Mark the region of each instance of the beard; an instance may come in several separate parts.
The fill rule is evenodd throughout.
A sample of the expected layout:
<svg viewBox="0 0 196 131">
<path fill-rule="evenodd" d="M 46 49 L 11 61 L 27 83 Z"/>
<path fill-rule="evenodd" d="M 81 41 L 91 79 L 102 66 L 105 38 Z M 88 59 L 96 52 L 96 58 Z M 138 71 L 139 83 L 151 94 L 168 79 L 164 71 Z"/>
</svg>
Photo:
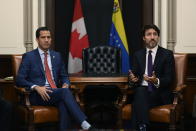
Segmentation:
<svg viewBox="0 0 196 131">
<path fill-rule="evenodd" d="M 146 44 L 147 47 L 152 49 L 153 48 L 157 46 L 158 42 L 154 40 L 152 40 L 147 43 Z"/>
</svg>

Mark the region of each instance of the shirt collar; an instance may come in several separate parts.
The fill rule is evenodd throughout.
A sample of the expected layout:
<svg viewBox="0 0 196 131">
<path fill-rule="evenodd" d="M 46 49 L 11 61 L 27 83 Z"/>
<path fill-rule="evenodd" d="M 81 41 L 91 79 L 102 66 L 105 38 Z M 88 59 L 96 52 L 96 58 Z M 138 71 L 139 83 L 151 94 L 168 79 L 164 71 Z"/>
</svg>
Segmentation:
<svg viewBox="0 0 196 131">
<path fill-rule="evenodd" d="M 153 48 L 152 49 L 146 48 L 146 53 L 150 52 L 149 51 L 149 50 L 153 51 L 151 52 L 156 54 L 158 47 L 158 45 Z"/>
<path fill-rule="evenodd" d="M 43 55 L 45 52 L 41 49 L 38 47 L 38 51 L 40 55 Z M 47 51 L 48 55 L 50 55 L 50 51 L 49 50 Z"/>
</svg>

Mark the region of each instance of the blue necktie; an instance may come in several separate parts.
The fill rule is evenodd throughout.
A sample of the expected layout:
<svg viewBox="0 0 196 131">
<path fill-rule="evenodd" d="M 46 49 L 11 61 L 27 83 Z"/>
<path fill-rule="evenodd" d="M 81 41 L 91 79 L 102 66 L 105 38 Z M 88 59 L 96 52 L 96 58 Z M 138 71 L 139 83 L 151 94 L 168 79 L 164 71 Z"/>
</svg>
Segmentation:
<svg viewBox="0 0 196 131">
<path fill-rule="evenodd" d="M 148 56 L 148 68 L 147 66 L 148 70 L 148 76 L 150 76 L 151 78 L 153 70 L 152 59 L 152 53 L 151 55 L 152 51 L 150 50 L 149 49 Z M 153 84 L 149 82 L 148 83 L 148 91 L 152 92 L 153 90 Z"/>
</svg>

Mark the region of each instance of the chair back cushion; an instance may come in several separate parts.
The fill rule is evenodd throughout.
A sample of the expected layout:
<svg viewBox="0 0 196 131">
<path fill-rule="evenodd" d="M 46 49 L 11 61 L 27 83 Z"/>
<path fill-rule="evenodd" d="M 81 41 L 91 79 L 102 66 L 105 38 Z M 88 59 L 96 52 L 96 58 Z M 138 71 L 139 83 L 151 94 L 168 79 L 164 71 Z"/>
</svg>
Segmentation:
<svg viewBox="0 0 196 131">
<path fill-rule="evenodd" d="M 121 49 L 116 47 L 105 45 L 101 45 L 103 46 L 99 46 L 91 47 L 83 49 L 83 72 L 87 74 L 103 74 L 108 75 L 114 74 L 121 73 Z"/>
<path fill-rule="evenodd" d="M 187 63 L 187 54 L 183 53 L 174 53 L 175 65 L 176 74 L 175 78 L 176 76 L 176 81 L 174 86 L 177 87 L 175 86 L 183 85 L 185 82 Z"/>
<path fill-rule="evenodd" d="M 22 55 L 12 55 L 12 62 L 13 66 L 11 67 L 13 67 L 12 71 L 13 69 L 13 74 L 14 78 L 14 80 L 16 76 L 19 69 L 19 67 L 21 63 L 22 59 Z"/>
</svg>

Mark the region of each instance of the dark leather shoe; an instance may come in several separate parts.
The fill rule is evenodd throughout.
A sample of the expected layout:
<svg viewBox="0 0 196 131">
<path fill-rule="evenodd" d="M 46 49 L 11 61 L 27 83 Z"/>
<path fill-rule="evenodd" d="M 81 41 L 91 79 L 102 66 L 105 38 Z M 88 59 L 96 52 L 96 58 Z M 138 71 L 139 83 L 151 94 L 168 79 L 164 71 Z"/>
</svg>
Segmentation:
<svg viewBox="0 0 196 131">
<path fill-rule="evenodd" d="M 88 130 L 89 131 L 97 131 L 99 129 L 94 128 L 96 127 L 91 126 Z"/>
<path fill-rule="evenodd" d="M 138 129 L 138 131 L 147 131 L 147 125 L 145 124 L 139 124 Z"/>
</svg>

